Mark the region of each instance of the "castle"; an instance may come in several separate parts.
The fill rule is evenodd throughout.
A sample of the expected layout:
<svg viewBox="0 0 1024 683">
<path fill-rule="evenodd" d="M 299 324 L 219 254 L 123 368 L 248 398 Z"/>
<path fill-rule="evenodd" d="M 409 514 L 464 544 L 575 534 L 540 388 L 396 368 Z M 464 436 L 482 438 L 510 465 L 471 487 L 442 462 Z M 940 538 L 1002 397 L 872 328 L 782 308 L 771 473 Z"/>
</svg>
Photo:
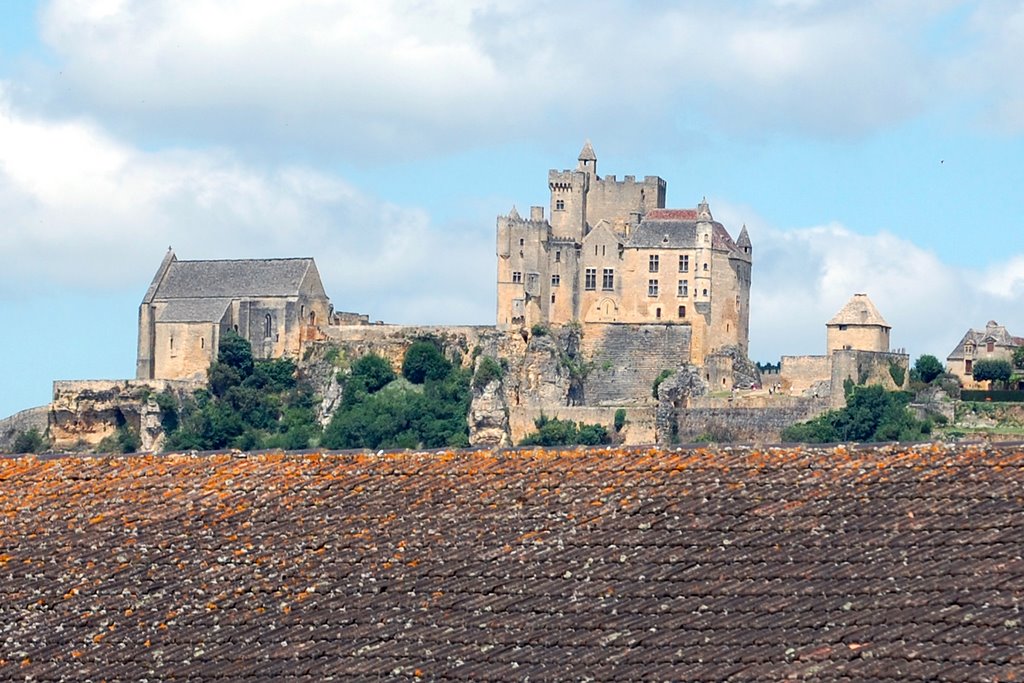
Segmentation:
<svg viewBox="0 0 1024 683">
<path fill-rule="evenodd" d="M 598 176 L 596 155 L 589 141 L 582 147 L 575 170 L 549 171 L 550 220 L 545 219 L 543 207 L 531 207 L 529 219 L 521 217 L 515 209 L 497 219 L 497 325 L 499 329 L 579 322 L 585 327 L 624 324 L 684 325 L 689 331 L 688 356 L 679 359 L 701 366 L 709 353 L 732 345 L 747 354 L 752 247 L 745 225 L 735 241 L 723 225 L 714 220 L 706 200 L 693 209 L 665 209 L 666 182 L 658 176 L 633 177 Z"/>
</svg>

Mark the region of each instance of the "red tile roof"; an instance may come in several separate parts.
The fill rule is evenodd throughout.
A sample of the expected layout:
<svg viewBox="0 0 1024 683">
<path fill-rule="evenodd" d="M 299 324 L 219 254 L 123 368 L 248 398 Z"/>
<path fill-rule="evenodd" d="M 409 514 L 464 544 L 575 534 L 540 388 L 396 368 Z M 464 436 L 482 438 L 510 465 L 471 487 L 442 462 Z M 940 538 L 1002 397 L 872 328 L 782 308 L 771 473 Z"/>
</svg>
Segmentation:
<svg viewBox="0 0 1024 683">
<path fill-rule="evenodd" d="M 645 214 L 645 218 L 652 220 L 687 220 L 691 221 L 697 219 L 697 209 L 651 209 Z"/>
<path fill-rule="evenodd" d="M 1024 680 L 1024 452 L 1016 448 L 898 448 L 547 451 L 360 455 L 238 455 L 0 460 L 0 679 L 283 678 L 364 678 L 780 680 Z"/>
</svg>

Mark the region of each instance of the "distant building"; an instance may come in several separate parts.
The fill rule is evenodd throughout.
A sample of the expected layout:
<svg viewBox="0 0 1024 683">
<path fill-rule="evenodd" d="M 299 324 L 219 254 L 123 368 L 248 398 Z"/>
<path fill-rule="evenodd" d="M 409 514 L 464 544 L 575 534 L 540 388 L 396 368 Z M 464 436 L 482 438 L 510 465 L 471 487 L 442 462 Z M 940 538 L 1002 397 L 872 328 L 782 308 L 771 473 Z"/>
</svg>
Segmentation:
<svg viewBox="0 0 1024 683">
<path fill-rule="evenodd" d="M 837 350 L 858 350 L 878 352 L 889 352 L 891 328 L 865 293 L 859 293 L 854 295 L 840 311 L 826 324 L 827 332 L 827 353 L 830 354 Z"/>
<path fill-rule="evenodd" d="M 625 324 L 675 325 L 689 328 L 687 348 L 681 350 L 681 360 L 701 364 L 710 352 L 732 345 L 747 353 L 752 246 L 745 226 L 735 241 L 723 225 L 714 220 L 706 200 L 693 209 L 665 209 L 666 182 L 658 176 L 633 177 L 598 176 L 595 150 L 588 141 L 581 150 L 576 170 L 549 171 L 550 221 L 545 219 L 543 207 L 532 207 L 527 219 L 514 210 L 497 220 L 497 324 L 499 329 L 530 328 L 536 324 L 563 324 L 572 322 L 601 327 Z"/>
<path fill-rule="evenodd" d="M 987 383 L 976 382 L 973 377 L 974 365 L 977 360 L 1005 360 L 1012 363 L 1013 351 L 1020 346 L 1024 346 L 1024 338 L 1011 335 L 1006 328 L 995 321 L 988 321 L 984 330 L 969 329 L 959 343 L 947 357 L 947 370 L 960 378 L 962 385 L 966 388 L 987 388 Z"/>
<path fill-rule="evenodd" d="M 890 327 L 866 294 L 857 293 L 826 324 L 826 355 L 782 356 L 778 377 L 781 392 L 799 395 L 829 396 L 832 407 L 845 406 L 844 384 L 848 379 L 859 385 L 878 384 L 890 389 L 899 389 L 906 383 L 909 367 L 909 356 L 901 351 L 890 352 Z"/>
<path fill-rule="evenodd" d="M 202 378 L 216 355 L 220 338 L 230 329 L 251 342 L 255 358 L 298 356 L 302 342 L 320 336 L 318 326 L 328 324 L 332 309 L 313 258 L 179 261 L 169 249 L 141 304 L 139 314 L 139 337 L 136 378 L 141 379 L 179 379 Z"/>
</svg>

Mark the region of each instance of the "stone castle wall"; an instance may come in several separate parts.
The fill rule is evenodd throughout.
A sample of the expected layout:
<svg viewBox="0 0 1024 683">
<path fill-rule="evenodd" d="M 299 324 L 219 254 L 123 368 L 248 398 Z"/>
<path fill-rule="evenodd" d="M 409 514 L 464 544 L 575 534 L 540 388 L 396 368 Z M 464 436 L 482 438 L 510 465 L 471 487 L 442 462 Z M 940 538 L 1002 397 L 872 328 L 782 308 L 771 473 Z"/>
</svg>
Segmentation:
<svg viewBox="0 0 1024 683">
<path fill-rule="evenodd" d="M 831 377 L 831 360 L 830 356 L 803 355 L 805 356 L 782 356 L 780 362 L 780 368 L 777 378 L 783 391 L 798 395 L 808 391 L 818 383 L 830 381 Z"/>
<path fill-rule="evenodd" d="M 791 397 L 774 395 L 757 397 L 747 400 L 735 400 L 700 397 L 693 399 L 689 408 L 677 412 L 674 419 L 675 429 L 673 434 L 671 422 L 667 428 L 663 425 L 658 437 L 663 442 L 689 443 L 697 440 L 755 442 L 767 443 L 780 441 L 782 431 L 790 425 L 816 417 L 829 408 L 829 399 L 825 397 L 817 398 Z"/>
<path fill-rule="evenodd" d="M 536 431 L 535 421 L 542 414 L 547 417 L 574 421 L 587 424 L 599 424 L 605 426 L 613 434 L 614 417 L 617 407 L 580 406 L 550 406 L 543 408 L 523 406 L 509 409 L 509 426 L 512 443 L 519 443 L 527 434 Z M 652 405 L 647 407 L 631 407 L 626 409 L 626 423 L 621 436 L 631 445 L 650 444 L 656 443 L 655 409 Z"/>
<path fill-rule="evenodd" d="M 581 348 L 591 367 L 584 384 L 585 404 L 593 406 L 620 406 L 649 405 L 654 403 L 652 389 L 654 381 L 663 370 L 673 370 L 690 359 L 691 329 L 689 325 L 657 324 L 611 324 L 607 325 L 585 325 Z"/>
</svg>

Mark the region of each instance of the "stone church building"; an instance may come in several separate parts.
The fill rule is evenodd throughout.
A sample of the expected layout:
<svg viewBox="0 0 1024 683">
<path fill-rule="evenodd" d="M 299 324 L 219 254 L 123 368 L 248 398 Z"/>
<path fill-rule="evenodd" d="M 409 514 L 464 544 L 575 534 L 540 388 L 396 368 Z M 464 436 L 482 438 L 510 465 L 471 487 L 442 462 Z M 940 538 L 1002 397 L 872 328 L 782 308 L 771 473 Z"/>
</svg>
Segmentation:
<svg viewBox="0 0 1024 683">
<path fill-rule="evenodd" d="M 328 323 L 332 310 L 313 258 L 179 261 L 172 250 L 168 250 L 144 298 L 139 311 L 139 334 L 136 379 L 202 379 L 216 356 L 220 337 L 231 329 L 249 341 L 257 358 L 298 357 L 303 342 L 319 336 L 319 325 Z"/>
<path fill-rule="evenodd" d="M 732 345 L 747 353 L 752 249 L 745 225 L 735 241 L 723 225 L 714 219 L 706 200 L 693 209 L 665 209 L 666 183 L 661 177 L 599 176 L 594 149 L 588 141 L 581 150 L 575 170 L 549 171 L 550 219 L 545 218 L 544 207 L 532 207 L 526 219 L 515 210 L 497 219 L 497 324 L 500 329 L 530 328 L 537 324 L 561 324 L 577 321 L 586 326 L 648 324 L 686 327 L 689 344 L 689 361 L 700 366 L 709 352 Z"/>
</svg>

